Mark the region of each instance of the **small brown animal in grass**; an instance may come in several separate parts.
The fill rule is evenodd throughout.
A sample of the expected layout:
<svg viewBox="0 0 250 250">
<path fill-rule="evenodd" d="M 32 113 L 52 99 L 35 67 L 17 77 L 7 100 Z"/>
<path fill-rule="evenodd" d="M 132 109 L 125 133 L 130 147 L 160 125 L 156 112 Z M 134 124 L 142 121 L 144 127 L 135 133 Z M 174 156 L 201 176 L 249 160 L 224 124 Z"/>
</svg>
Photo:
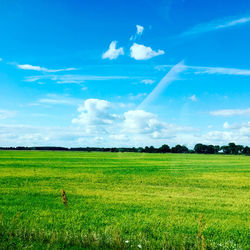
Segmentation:
<svg viewBox="0 0 250 250">
<path fill-rule="evenodd" d="M 63 204 L 64 202 L 65 207 L 67 207 L 68 200 L 67 199 L 66 194 L 64 188 L 62 191 Z"/>
</svg>

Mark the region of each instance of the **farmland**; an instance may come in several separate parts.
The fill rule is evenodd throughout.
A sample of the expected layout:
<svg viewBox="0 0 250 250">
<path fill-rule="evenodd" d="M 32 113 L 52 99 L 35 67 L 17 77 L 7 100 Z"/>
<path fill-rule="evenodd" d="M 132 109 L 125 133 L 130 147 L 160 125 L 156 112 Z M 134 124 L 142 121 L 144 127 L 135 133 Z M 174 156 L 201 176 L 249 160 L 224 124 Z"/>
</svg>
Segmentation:
<svg viewBox="0 0 250 250">
<path fill-rule="evenodd" d="M 94 249 L 98 248 L 155 249 L 249 249 L 249 196 L 250 158 L 246 156 L 217 155 L 175 154 L 116 153 L 68 152 L 30 151 L 0 151 L 0 250 L 9 248 L 20 249 L 28 248 L 35 249 L 83 248 Z M 68 202 L 67 207 L 63 204 L 61 193 L 65 190 Z"/>
</svg>

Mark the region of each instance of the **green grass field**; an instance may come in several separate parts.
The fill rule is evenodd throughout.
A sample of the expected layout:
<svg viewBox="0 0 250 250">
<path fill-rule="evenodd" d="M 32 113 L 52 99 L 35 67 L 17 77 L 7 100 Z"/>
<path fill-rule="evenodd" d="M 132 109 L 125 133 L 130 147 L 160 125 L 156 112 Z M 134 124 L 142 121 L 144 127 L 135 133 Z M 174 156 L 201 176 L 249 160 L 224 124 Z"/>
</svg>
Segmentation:
<svg viewBox="0 0 250 250">
<path fill-rule="evenodd" d="M 98 248 L 107 249 L 111 248 L 124 249 L 231 249 L 249 249 L 249 217 L 250 157 L 244 156 L 174 154 L 107 153 L 60 152 L 32 151 L 0 151 L 0 249 L 56 249 L 69 248 L 76 249 L 83 248 L 94 249 Z M 67 209 L 63 204 L 61 194 L 63 188 L 66 192 L 68 203 Z"/>
</svg>

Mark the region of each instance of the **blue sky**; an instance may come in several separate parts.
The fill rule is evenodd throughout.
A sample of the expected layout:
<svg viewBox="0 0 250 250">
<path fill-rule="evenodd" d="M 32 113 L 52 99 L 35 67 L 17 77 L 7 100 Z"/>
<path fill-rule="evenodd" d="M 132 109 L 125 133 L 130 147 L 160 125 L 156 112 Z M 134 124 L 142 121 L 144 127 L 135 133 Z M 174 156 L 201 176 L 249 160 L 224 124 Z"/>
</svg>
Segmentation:
<svg viewBox="0 0 250 250">
<path fill-rule="evenodd" d="M 108 1 L 44 0 L 2 0 L 0 4 L 0 88 L 0 146 L 35 146 L 39 145 L 68 146 L 159 146 L 165 143 L 170 145 L 183 144 L 192 147 L 195 143 L 217 144 L 221 145 L 233 142 L 249 146 L 250 139 L 250 87 L 250 2 L 246 0 L 237 1 L 160 0 L 127 1 L 113 0 Z"/>
</svg>

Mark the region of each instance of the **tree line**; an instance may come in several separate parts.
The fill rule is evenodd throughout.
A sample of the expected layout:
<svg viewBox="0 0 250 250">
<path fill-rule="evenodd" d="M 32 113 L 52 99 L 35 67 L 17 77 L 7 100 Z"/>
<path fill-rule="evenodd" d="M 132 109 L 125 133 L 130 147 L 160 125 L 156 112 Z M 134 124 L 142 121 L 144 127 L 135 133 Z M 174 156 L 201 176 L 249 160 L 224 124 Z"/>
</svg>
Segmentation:
<svg viewBox="0 0 250 250">
<path fill-rule="evenodd" d="M 42 147 L 0 147 L 0 150 L 38 150 L 61 151 L 74 151 L 97 152 L 127 152 L 150 153 L 186 153 L 209 154 L 228 154 L 237 155 L 239 154 L 250 155 L 250 147 L 247 146 L 237 145 L 234 143 L 230 143 L 224 146 L 212 145 L 207 145 L 199 143 L 194 146 L 192 150 L 183 145 L 178 145 L 171 147 L 165 144 L 158 148 L 153 146 L 139 147 L 131 147 L 133 148 L 125 147 L 112 147 L 108 148 L 96 147 L 79 147 L 75 148 L 57 147 L 48 146 Z"/>
</svg>

